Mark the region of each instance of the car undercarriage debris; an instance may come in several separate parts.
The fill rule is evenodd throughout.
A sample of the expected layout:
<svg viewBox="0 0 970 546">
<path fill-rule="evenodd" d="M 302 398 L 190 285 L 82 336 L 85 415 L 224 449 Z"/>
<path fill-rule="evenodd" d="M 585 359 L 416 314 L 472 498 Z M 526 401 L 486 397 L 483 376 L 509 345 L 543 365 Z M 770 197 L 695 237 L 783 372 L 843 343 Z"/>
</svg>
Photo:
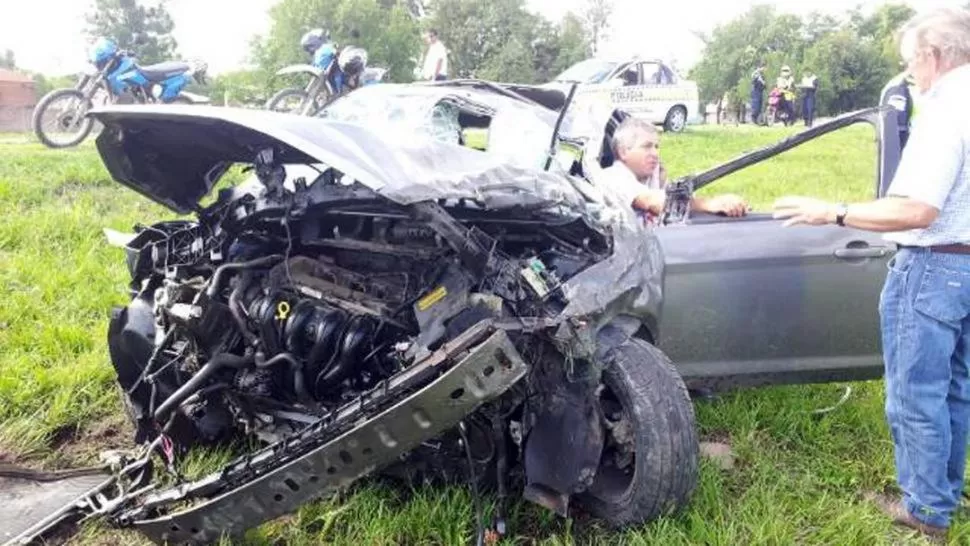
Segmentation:
<svg viewBox="0 0 970 546">
<path fill-rule="evenodd" d="M 223 534 L 234 536 L 259 523 L 290 512 L 306 502 L 338 490 L 377 467 L 389 464 L 402 454 L 458 423 L 467 414 L 505 391 L 525 374 L 526 366 L 504 332 L 482 323 L 451 342 L 429 358 L 426 364 L 413 367 L 392 378 L 376 392 L 350 403 L 327 422 L 227 466 L 217 479 L 209 479 L 150 495 L 136 511 L 123 513 L 118 516 L 119 523 L 133 525 L 153 540 L 160 542 L 205 543 L 218 540 Z M 208 499 L 186 510 L 168 514 L 163 509 L 198 496 Z M 467 356 L 427 385 L 427 378 L 455 356 L 467 352 Z M 417 391 L 387 408 L 399 392 Z"/>
</svg>

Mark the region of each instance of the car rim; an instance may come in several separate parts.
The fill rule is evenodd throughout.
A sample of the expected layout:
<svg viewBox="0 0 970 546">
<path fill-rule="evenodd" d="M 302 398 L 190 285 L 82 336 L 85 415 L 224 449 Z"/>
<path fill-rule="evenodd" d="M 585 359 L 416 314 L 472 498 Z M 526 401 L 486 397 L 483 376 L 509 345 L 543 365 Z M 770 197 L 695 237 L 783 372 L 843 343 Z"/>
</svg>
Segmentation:
<svg viewBox="0 0 970 546">
<path fill-rule="evenodd" d="M 680 131 L 684 126 L 685 116 L 682 110 L 678 109 L 673 112 L 671 119 L 671 126 L 674 131 Z"/>
<path fill-rule="evenodd" d="M 603 424 L 605 433 L 603 450 L 595 479 L 590 488 L 590 493 L 601 499 L 615 501 L 625 496 L 633 485 L 635 477 L 636 463 L 635 440 L 635 427 L 630 418 L 630 412 L 608 386 L 603 385 L 600 395 L 600 404 L 603 416 Z"/>
</svg>

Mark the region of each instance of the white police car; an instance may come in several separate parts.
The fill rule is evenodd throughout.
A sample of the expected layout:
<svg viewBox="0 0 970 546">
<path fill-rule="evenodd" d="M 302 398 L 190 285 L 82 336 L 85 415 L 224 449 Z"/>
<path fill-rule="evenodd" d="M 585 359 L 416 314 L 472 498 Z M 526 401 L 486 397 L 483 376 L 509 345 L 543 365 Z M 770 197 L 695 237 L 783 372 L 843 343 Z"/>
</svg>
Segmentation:
<svg viewBox="0 0 970 546">
<path fill-rule="evenodd" d="M 580 84 L 577 90 L 576 99 L 597 99 L 607 101 L 615 108 L 621 109 L 632 115 L 663 125 L 666 131 L 679 132 L 699 114 L 699 96 L 696 82 L 680 79 L 670 67 L 658 59 L 632 57 L 620 60 L 606 59 L 588 59 L 571 66 L 547 85 L 561 88 L 573 83 Z"/>
</svg>

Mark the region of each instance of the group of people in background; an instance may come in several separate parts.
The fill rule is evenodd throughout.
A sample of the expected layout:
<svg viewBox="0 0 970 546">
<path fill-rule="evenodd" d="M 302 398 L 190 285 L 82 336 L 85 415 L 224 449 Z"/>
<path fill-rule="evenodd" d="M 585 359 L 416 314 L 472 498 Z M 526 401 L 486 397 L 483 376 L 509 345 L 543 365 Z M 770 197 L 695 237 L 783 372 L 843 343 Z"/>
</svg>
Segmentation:
<svg viewBox="0 0 970 546">
<path fill-rule="evenodd" d="M 806 127 L 811 127 L 815 119 L 816 94 L 819 87 L 819 77 L 809 69 L 805 71 L 801 81 L 797 84 L 789 66 L 785 65 L 781 67 L 780 75 L 776 78 L 775 86 L 770 92 L 768 97 L 774 108 L 785 115 L 784 119 L 788 125 L 794 123 L 796 114 L 795 110 L 796 98 L 800 92 L 801 102 L 801 115 Z M 750 101 L 752 122 L 761 125 L 767 125 L 773 121 L 766 115 L 765 102 L 765 93 L 767 86 L 765 75 L 766 64 L 760 61 L 751 76 L 751 92 Z"/>
</svg>

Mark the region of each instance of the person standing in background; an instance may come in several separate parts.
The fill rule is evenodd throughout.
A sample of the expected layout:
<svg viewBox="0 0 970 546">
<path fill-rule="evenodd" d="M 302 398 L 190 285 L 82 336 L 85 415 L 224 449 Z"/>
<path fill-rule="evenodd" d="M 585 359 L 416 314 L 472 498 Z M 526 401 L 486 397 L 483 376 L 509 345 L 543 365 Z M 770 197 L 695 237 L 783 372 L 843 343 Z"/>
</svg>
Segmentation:
<svg viewBox="0 0 970 546">
<path fill-rule="evenodd" d="M 795 115 L 795 84 L 794 77 L 789 66 L 785 65 L 781 67 L 780 75 L 776 79 L 775 87 L 781 93 L 782 101 L 782 108 L 786 115 L 786 124 L 793 124 Z"/>
<path fill-rule="evenodd" d="M 762 119 L 761 117 L 764 94 L 766 88 L 766 84 L 764 76 L 765 62 L 759 62 L 757 67 L 752 74 L 751 79 L 751 94 L 750 98 L 751 108 L 751 119 L 753 124 L 761 124 Z"/>
<path fill-rule="evenodd" d="M 423 65 L 423 75 L 424 79 L 432 81 L 439 81 L 447 79 L 448 68 L 447 51 L 444 45 L 438 38 L 438 33 L 436 29 L 430 29 L 425 35 L 425 41 L 428 46 Z"/>
<path fill-rule="evenodd" d="M 891 106 L 898 111 L 897 120 L 900 143 L 900 152 L 904 148 L 907 142 L 914 111 L 914 101 L 911 88 L 914 84 L 911 76 L 904 72 L 891 79 L 882 90 L 880 100 L 880 106 Z"/>
<path fill-rule="evenodd" d="M 810 70 L 805 72 L 799 87 L 802 93 L 802 111 L 804 122 L 806 127 L 812 127 L 815 117 L 815 104 L 816 94 L 818 87 L 818 77 Z"/>
</svg>

